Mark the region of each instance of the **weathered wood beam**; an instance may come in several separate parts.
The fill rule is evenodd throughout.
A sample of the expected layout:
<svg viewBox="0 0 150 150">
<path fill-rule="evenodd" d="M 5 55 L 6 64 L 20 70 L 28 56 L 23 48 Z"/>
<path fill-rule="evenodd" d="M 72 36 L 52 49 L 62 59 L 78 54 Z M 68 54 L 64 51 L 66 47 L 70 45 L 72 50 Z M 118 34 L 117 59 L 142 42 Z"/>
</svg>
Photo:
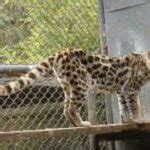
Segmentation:
<svg viewBox="0 0 150 150">
<path fill-rule="evenodd" d="M 141 135 L 147 137 L 147 136 L 150 137 L 150 122 L 142 122 L 144 123 L 125 124 L 114 124 L 102 125 L 98 125 L 90 127 L 80 127 L 62 128 L 53 128 L 49 129 L 33 130 L 15 131 L 4 132 L 0 132 L 0 142 L 16 141 L 34 139 L 45 138 L 56 137 L 60 137 L 60 138 L 64 137 L 81 135 L 98 134 L 99 138 L 106 140 L 119 140 L 124 137 L 124 135 L 128 134 L 132 134 L 131 135 L 135 133 L 139 135 L 141 138 Z M 119 139 L 117 136 L 119 133 Z"/>
</svg>

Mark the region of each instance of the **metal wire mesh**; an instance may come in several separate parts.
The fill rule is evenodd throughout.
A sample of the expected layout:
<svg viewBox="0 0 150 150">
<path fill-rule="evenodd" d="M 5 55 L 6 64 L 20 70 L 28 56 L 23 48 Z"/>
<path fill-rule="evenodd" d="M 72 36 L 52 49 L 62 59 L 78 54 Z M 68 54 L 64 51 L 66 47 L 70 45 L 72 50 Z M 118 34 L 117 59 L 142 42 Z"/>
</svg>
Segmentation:
<svg viewBox="0 0 150 150">
<path fill-rule="evenodd" d="M 0 8 L 0 41 L 1 49 L 0 54 L 2 58 L 1 61 L 5 62 L 20 63 L 34 63 L 39 61 L 46 57 L 50 54 L 57 51 L 70 46 L 83 48 L 87 50 L 95 50 L 99 49 L 99 29 L 96 0 L 48 0 L 4 0 Z"/>
<path fill-rule="evenodd" d="M 50 54 L 67 47 L 80 47 L 87 50 L 99 50 L 99 27 L 96 0 L 46 0 L 3 0 L 0 9 L 0 45 L 1 49 L 0 51 L 1 63 L 6 64 L 6 63 L 21 64 L 29 64 L 39 62 Z M 24 90 L 6 97 L 0 97 L 0 131 L 6 131 L 32 129 L 54 128 L 61 127 L 69 127 L 69 125 L 63 114 L 63 101 L 64 97 L 63 92 L 56 80 L 51 78 L 49 79 L 46 78 L 25 89 Z M 33 149 L 66 150 L 85 150 L 89 149 L 89 138 L 86 136 L 76 136 L 76 137 L 43 139 L 35 140 L 29 140 L 21 142 L 0 143 L 0 149 Z M 97 97 L 97 120 L 101 123 L 105 123 L 105 107 L 103 98 L 101 95 Z M 0 84 L 4 84 L 10 80 L 16 80 L 13 78 L 9 78 L 2 74 Z M 82 116 L 87 119 L 87 111 L 86 107 L 83 107 Z M 106 144 L 102 142 L 100 149 L 106 149 Z"/>
<path fill-rule="evenodd" d="M 34 85 L 25 89 L 22 91 L 7 97 L 0 97 L 0 105 L 1 109 L 0 114 L 0 130 L 3 131 L 21 130 L 30 129 L 57 128 L 58 127 L 69 127 L 68 121 L 65 118 L 63 114 L 63 100 L 64 96 L 62 90 L 54 79 L 49 81 L 48 79 L 44 79 L 44 81 L 40 81 Z M 0 144 L 2 148 L 9 147 L 9 146 L 13 148 L 20 149 L 28 149 L 32 147 L 32 149 L 58 149 L 56 150 L 63 149 L 89 149 L 89 138 L 86 136 L 75 136 L 77 137 L 59 138 L 47 139 L 35 140 L 31 140 L 23 142 L 11 143 L 2 143 Z M 105 115 L 104 102 L 101 96 L 98 96 L 97 101 L 97 120 L 101 123 L 105 123 Z M 82 110 L 82 114 L 83 118 L 87 119 L 87 109 L 85 105 Z M 100 146 L 106 148 L 104 143 Z"/>
</svg>

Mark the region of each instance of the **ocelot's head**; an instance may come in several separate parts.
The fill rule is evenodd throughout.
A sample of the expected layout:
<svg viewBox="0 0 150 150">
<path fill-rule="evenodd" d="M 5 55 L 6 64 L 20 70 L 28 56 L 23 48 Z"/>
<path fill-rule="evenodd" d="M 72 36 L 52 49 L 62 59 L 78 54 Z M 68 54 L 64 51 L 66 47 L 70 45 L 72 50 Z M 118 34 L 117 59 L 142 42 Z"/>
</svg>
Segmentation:
<svg viewBox="0 0 150 150">
<path fill-rule="evenodd" d="M 150 81 L 150 51 L 146 51 L 144 52 L 140 52 L 132 53 L 132 61 L 134 66 L 137 66 L 135 67 L 136 69 L 138 74 L 143 77 L 143 81 L 144 79 L 146 83 L 147 82 Z"/>
</svg>

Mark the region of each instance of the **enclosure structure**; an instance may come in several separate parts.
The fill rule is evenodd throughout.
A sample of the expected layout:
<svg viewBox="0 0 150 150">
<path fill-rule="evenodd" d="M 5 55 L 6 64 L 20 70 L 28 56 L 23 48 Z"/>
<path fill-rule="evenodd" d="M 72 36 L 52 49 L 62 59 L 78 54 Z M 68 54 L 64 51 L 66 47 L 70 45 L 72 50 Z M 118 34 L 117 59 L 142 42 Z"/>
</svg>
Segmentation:
<svg viewBox="0 0 150 150">
<path fill-rule="evenodd" d="M 132 131 L 131 139 L 137 137 L 141 136 L 149 138 L 149 123 L 145 124 L 119 125 L 97 126 L 89 128 L 73 128 L 69 129 L 63 127 L 69 127 L 68 123 L 63 116 L 63 94 L 62 90 L 54 78 L 46 78 L 36 83 L 36 84 L 8 97 L 0 97 L 1 117 L 0 122 L 1 128 L 0 137 L 8 142 L 1 142 L 0 146 L 3 149 L 57 149 L 55 150 L 64 149 L 78 150 L 89 149 L 108 149 L 107 144 L 101 142 L 101 139 L 113 140 L 120 139 Z M 52 53 L 59 49 L 72 46 L 81 47 L 88 50 L 99 49 L 99 33 L 98 10 L 98 6 L 95 0 L 88 1 L 79 1 L 75 0 L 63 2 L 58 0 L 54 2 L 49 0 L 45 1 L 17 1 L 13 0 L 14 4 L 8 1 L 2 4 L 4 11 L 6 8 L 6 14 L 11 16 L 4 20 L 5 25 L 11 24 L 10 28 L 15 30 L 11 33 L 17 37 L 11 38 L 7 41 L 7 38 L 2 42 L 8 46 L 3 47 L 1 55 L 3 55 L 1 61 L 3 63 L 34 63 L 41 60 L 49 54 L 47 53 Z M 110 55 L 118 55 L 129 52 L 131 48 L 126 47 L 131 40 L 128 41 L 124 32 L 123 34 L 123 38 L 117 38 L 119 35 L 118 29 L 123 32 L 129 26 L 134 27 L 126 20 L 127 25 L 122 29 L 120 25 L 113 19 L 117 16 L 123 20 L 122 15 L 131 8 L 136 5 L 136 7 L 147 6 L 145 2 L 137 1 L 135 0 L 131 5 L 129 0 L 121 3 L 112 3 L 108 0 L 104 1 L 99 1 L 100 6 L 103 11 L 102 28 L 102 35 L 103 47 L 106 51 L 108 45 Z M 105 107 L 105 104 L 103 95 L 96 95 L 96 97 L 93 92 L 89 93 L 88 110 L 83 107 L 82 116 L 87 119 L 87 113 L 89 113 L 89 120 L 101 124 L 106 122 L 105 108 L 113 108 L 112 111 L 107 111 L 107 117 L 108 123 L 114 123 L 119 122 L 119 116 L 114 108 L 117 108 L 116 98 L 109 96 L 107 97 L 112 99 L 106 103 L 108 107 Z M 9 65 L 7 70 L 5 67 L 5 73 L 1 73 L 1 84 L 5 84 L 7 82 L 15 79 L 27 71 L 31 69 L 28 65 L 18 73 L 20 66 L 16 66 L 15 69 L 11 69 Z M 12 37 L 8 27 L 3 31 L 7 31 L 6 33 L 0 32 L 1 36 L 3 34 Z M 112 144 L 110 148 L 120 149 L 118 142 L 116 145 Z M 86 135 L 98 133 L 100 134 L 95 137 Z M 91 100 L 96 101 L 96 103 L 91 103 Z M 124 52 L 124 49 L 130 49 L 128 51 Z M 139 132 L 138 136 L 133 134 Z M 149 108 L 145 109 L 148 113 Z M 139 34 L 137 29 L 135 33 Z M 116 39 L 120 41 L 111 41 Z M 16 141 L 10 140 L 16 138 Z M 116 43 L 119 47 L 115 47 Z M 129 134 L 125 137 L 129 138 Z M 138 5 L 134 2 L 139 2 Z M 117 13 L 124 13 L 121 15 Z M 83 133 L 81 135 L 77 133 Z M 135 13 L 134 16 L 131 20 L 135 17 Z M 122 5 L 127 3 L 127 5 Z M 17 29 L 21 31 L 20 33 Z M 145 41 L 140 39 L 140 41 Z M 58 135 L 62 138 L 56 136 Z M 119 134 L 121 133 L 122 137 Z"/>
</svg>

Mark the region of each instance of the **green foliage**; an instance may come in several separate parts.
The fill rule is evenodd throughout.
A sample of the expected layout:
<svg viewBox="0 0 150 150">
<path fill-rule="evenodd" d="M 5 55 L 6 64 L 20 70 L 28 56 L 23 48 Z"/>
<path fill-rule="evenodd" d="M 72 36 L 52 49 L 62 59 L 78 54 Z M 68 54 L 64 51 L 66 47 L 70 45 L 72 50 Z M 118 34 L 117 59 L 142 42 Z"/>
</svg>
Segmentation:
<svg viewBox="0 0 150 150">
<path fill-rule="evenodd" d="M 98 50 L 99 46 L 99 28 L 97 12 L 96 0 L 87 1 L 75 0 L 62 0 L 64 1 L 56 0 L 47 0 L 43 1 L 33 0 L 23 0 L 19 1 L 15 0 L 5 0 L 0 10 L 0 55 L 6 55 L 5 62 L 14 63 L 34 63 L 39 61 L 46 57 L 50 54 L 67 47 L 78 47 L 82 48 L 86 50 Z M 3 33 L 6 36 L 2 36 Z"/>
</svg>

